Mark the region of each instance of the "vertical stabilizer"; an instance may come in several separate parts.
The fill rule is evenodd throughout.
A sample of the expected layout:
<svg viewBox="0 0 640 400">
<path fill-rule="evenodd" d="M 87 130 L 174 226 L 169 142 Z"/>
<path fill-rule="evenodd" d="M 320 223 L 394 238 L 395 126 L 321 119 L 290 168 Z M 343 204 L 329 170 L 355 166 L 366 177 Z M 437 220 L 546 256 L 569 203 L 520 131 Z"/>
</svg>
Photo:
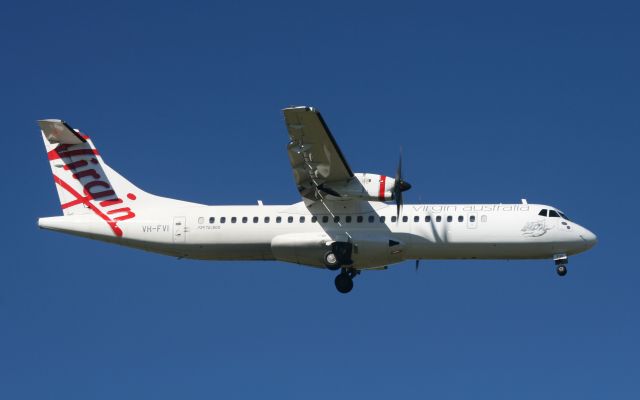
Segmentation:
<svg viewBox="0 0 640 400">
<path fill-rule="evenodd" d="M 122 236 L 122 231 L 118 226 L 118 222 L 136 218 L 136 209 L 194 204 L 152 195 L 141 190 L 116 172 L 103 162 L 102 158 L 90 138 L 61 120 L 49 119 L 38 121 L 41 130 L 62 210 L 65 216 L 89 214 L 93 214 L 102 219 L 109 225 L 116 236 Z"/>
</svg>

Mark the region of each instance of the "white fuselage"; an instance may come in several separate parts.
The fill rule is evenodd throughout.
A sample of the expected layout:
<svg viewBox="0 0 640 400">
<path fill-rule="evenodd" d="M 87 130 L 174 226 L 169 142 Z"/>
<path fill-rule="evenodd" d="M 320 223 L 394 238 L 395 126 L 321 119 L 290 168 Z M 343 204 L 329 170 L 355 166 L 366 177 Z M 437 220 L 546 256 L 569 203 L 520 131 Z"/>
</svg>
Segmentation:
<svg viewBox="0 0 640 400">
<path fill-rule="evenodd" d="M 40 227 L 179 257 L 213 260 L 278 260 L 319 267 L 323 266 L 322 256 L 333 241 L 347 241 L 353 244 L 353 267 L 357 269 L 377 268 L 409 259 L 531 259 L 552 258 L 557 254 L 571 255 L 590 249 L 597 242 L 594 234 L 575 223 L 560 217 L 539 216 L 540 209 L 553 207 L 531 204 L 405 205 L 399 221 L 395 221 L 396 207 L 381 202 L 337 201 L 329 205 L 319 202 L 308 206 L 302 203 L 280 206 L 215 206 L 187 205 L 180 207 L 139 209 L 134 218 L 118 223 L 124 234 L 117 238 L 105 222 L 91 214 L 74 216 L 43 218 L 39 220 Z"/>
</svg>

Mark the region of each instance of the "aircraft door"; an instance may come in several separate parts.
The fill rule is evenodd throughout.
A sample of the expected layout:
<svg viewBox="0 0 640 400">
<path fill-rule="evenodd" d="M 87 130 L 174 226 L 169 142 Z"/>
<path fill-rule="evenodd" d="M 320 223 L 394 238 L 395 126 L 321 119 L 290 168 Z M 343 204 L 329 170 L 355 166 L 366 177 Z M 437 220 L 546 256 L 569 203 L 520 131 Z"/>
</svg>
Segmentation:
<svg viewBox="0 0 640 400">
<path fill-rule="evenodd" d="M 477 226 L 477 214 L 475 213 L 468 213 L 467 216 L 467 227 L 470 229 L 475 229 Z"/>
<path fill-rule="evenodd" d="M 174 243 L 185 243 L 186 239 L 186 217 L 174 217 L 173 226 L 173 239 Z"/>
</svg>

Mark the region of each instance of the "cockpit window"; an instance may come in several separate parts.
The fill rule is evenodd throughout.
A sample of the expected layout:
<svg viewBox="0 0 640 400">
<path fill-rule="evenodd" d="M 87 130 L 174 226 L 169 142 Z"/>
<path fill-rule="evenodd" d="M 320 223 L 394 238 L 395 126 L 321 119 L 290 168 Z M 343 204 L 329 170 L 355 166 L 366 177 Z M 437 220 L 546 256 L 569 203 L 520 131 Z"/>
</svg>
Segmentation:
<svg viewBox="0 0 640 400">
<path fill-rule="evenodd" d="M 542 209 L 539 213 L 540 216 L 542 216 L 546 217 L 547 215 L 547 209 Z"/>
<path fill-rule="evenodd" d="M 563 213 L 559 211 L 558 212 L 561 216 L 564 219 L 570 221 L 570 219 Z"/>
<path fill-rule="evenodd" d="M 549 210 L 549 217 L 560 217 L 560 215 L 554 210 Z"/>
</svg>

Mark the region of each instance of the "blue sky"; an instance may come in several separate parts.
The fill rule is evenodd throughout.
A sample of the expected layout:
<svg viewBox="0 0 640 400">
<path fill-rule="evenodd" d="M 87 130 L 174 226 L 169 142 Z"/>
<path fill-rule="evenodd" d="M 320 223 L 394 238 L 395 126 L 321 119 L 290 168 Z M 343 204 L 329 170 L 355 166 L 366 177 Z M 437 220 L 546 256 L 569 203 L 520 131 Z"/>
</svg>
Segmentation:
<svg viewBox="0 0 640 400">
<path fill-rule="evenodd" d="M 636 399 L 640 393 L 637 243 L 638 165 L 640 86 L 639 7 L 632 2 L 349 2 L 24 2 L 4 4 L 0 29 L 2 51 L 0 105 L 4 115 L 1 142 L 5 149 L 3 256 L 0 272 L 0 399 L 213 398 L 407 398 Z M 534 202 L 555 205 L 600 237 L 595 249 L 571 259 L 568 276 L 558 279 L 550 261 L 425 261 L 417 274 L 409 261 L 386 271 L 361 274 L 351 295 L 339 295 L 333 286 L 333 273 L 275 262 L 209 262 L 178 260 L 36 229 L 36 218 L 61 213 L 35 120 L 60 117 L 91 135 L 108 164 L 151 193 L 211 204 L 286 204 L 298 201 L 285 150 L 287 138 L 280 109 L 301 103 L 319 107 L 354 170 L 392 174 L 402 145 L 406 178 L 414 186 L 406 195 L 406 202 L 463 203 Z"/>
</svg>

